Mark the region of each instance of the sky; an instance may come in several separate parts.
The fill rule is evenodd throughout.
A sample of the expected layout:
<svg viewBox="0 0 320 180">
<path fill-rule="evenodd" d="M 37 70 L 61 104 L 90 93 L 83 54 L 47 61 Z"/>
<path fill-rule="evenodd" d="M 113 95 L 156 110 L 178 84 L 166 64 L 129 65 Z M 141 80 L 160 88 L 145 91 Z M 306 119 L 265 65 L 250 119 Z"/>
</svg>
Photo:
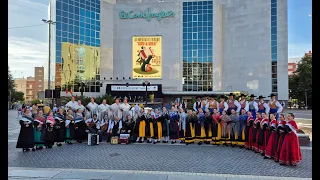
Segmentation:
<svg viewBox="0 0 320 180">
<path fill-rule="evenodd" d="M 30 76 L 34 76 L 34 67 L 45 66 L 47 65 L 48 57 L 48 25 L 40 21 L 43 19 L 47 19 L 48 15 L 48 8 L 49 0 L 12 0 L 7 2 L 9 2 L 8 13 L 9 17 L 8 22 L 8 63 L 14 78 L 18 78 Z M 312 0 L 288 0 L 288 62 L 295 62 L 300 60 L 303 55 L 310 50 L 312 50 L 312 18 L 309 16 L 312 12 Z M 32 25 L 39 25 L 39 26 L 23 28 L 15 28 L 13 27 L 29 26 Z"/>
</svg>

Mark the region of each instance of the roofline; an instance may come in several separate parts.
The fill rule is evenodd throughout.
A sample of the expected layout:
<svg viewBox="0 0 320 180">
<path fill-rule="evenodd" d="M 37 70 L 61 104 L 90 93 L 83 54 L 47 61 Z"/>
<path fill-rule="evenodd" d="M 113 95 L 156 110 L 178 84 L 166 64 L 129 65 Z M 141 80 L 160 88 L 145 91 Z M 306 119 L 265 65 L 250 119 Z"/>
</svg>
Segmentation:
<svg viewBox="0 0 320 180">
<path fill-rule="evenodd" d="M 237 93 L 241 94 L 239 93 L 244 93 L 248 94 L 248 92 L 234 91 L 233 92 L 229 91 L 162 91 L 163 95 L 191 95 L 189 96 L 196 95 L 221 95 L 233 93 L 235 94 Z"/>
</svg>

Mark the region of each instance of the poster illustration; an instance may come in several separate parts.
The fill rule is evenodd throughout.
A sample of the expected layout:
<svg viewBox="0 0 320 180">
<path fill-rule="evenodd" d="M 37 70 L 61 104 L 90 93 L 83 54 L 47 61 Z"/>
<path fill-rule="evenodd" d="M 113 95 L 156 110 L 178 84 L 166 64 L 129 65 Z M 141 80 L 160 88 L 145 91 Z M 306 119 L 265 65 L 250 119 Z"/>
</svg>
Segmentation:
<svg viewBox="0 0 320 180">
<path fill-rule="evenodd" d="M 161 79 L 162 77 L 162 36 L 135 36 L 133 37 L 132 38 L 132 62 L 133 64 L 132 69 L 132 76 L 133 78 L 142 79 Z"/>
</svg>

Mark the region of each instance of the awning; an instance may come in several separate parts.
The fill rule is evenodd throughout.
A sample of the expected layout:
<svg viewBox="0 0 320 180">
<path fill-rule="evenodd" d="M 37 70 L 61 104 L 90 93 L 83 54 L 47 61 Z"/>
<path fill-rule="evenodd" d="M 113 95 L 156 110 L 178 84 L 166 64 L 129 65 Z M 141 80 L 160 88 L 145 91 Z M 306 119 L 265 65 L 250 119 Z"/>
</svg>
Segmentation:
<svg viewBox="0 0 320 180">
<path fill-rule="evenodd" d="M 200 95 L 204 96 L 202 95 L 223 95 L 232 93 L 236 94 L 245 93 L 243 94 L 248 94 L 248 92 L 234 91 L 233 92 L 227 91 L 162 91 L 163 95 L 188 95 L 193 96 Z"/>
</svg>

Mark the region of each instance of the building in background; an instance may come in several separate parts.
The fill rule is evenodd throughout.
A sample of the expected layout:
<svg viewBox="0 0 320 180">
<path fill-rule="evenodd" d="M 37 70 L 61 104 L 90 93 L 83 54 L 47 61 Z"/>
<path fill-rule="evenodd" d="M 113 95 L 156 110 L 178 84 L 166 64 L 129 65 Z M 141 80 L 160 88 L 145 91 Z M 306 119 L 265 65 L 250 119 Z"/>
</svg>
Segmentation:
<svg viewBox="0 0 320 180">
<path fill-rule="evenodd" d="M 27 77 L 26 80 L 26 99 L 24 100 L 29 101 L 31 101 L 35 99 L 34 93 L 35 91 L 34 92 L 35 84 L 35 78 L 33 77 Z"/>
<path fill-rule="evenodd" d="M 24 94 L 24 99 L 26 99 L 26 88 L 27 82 L 26 78 L 16 78 L 15 80 L 14 78 L 15 88 L 17 92 L 23 92 Z"/>
<path fill-rule="evenodd" d="M 202 92 L 211 91 L 240 91 L 267 96 L 271 93 L 277 94 L 280 100 L 288 100 L 288 73 L 287 75 L 288 33 L 287 0 L 244 0 L 240 1 L 210 0 L 167 0 L 163 1 L 153 0 L 82 0 L 76 1 L 50 0 L 50 19 L 56 22 L 52 29 L 52 60 L 53 64 L 52 76 L 56 77 L 60 72 L 61 86 L 70 88 L 75 92 L 79 91 L 78 85 L 84 83 L 86 88 L 86 92 L 92 92 L 89 96 L 100 95 L 106 92 L 106 84 L 138 84 L 147 79 L 153 84 L 162 84 L 162 90 L 167 93 L 173 92 L 198 91 Z M 157 41 L 161 35 L 161 46 Z M 56 68 L 59 62 L 62 68 Z M 103 82 L 103 89 L 98 85 Z M 155 52 L 159 47 L 162 51 Z"/>
<path fill-rule="evenodd" d="M 35 67 L 34 74 L 35 74 L 34 76 L 35 82 L 34 93 L 33 95 L 36 100 L 38 97 L 39 92 L 43 92 L 44 90 L 44 67 Z"/>
<path fill-rule="evenodd" d="M 293 75 L 294 71 L 296 71 L 297 65 L 296 63 L 288 63 L 288 75 L 291 76 Z"/>
</svg>

